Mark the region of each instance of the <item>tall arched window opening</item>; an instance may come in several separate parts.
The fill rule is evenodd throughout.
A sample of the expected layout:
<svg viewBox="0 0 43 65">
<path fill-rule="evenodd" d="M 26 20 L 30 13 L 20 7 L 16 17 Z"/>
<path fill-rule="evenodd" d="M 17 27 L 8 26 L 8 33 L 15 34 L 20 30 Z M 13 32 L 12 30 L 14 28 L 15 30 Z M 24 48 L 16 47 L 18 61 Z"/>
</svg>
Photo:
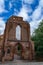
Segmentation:
<svg viewBox="0 0 43 65">
<path fill-rule="evenodd" d="M 21 27 L 18 25 L 17 24 L 16 31 L 16 38 L 17 40 L 21 40 Z"/>
</svg>

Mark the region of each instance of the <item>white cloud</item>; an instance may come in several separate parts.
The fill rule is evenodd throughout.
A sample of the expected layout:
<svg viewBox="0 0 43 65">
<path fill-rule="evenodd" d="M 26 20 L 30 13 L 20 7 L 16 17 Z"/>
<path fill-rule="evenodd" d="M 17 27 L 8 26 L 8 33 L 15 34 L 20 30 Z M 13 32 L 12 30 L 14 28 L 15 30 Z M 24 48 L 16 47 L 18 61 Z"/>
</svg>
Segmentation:
<svg viewBox="0 0 43 65">
<path fill-rule="evenodd" d="M 9 3 L 9 9 L 13 8 L 12 7 L 12 3 L 10 1 Z"/>
<path fill-rule="evenodd" d="M 5 10 L 5 7 L 4 0 L 0 0 L 0 13 L 4 12 L 8 12 L 9 11 Z"/>
<path fill-rule="evenodd" d="M 12 15 L 17 15 L 19 12 L 16 7 L 15 9 L 14 7 L 14 14 Z"/>
<path fill-rule="evenodd" d="M 36 9 L 33 11 L 32 8 L 30 6 L 27 6 L 27 4 L 24 5 L 23 3 L 23 6 L 18 14 L 18 16 L 20 16 L 23 17 L 24 20 L 29 20 L 30 18 L 32 18 L 32 21 L 30 22 L 30 28 L 31 28 L 31 36 L 34 31 L 35 28 L 37 28 L 42 19 L 43 19 L 43 17 L 41 13 L 42 13 L 42 6 L 43 6 L 43 3 L 42 3 L 43 1 L 41 0 L 39 1 L 39 4 Z M 24 0 L 25 3 L 29 3 L 32 4 L 34 2 L 34 0 Z M 30 16 L 27 14 L 33 12 L 33 14 Z M 42 4 L 41 4 L 42 3 Z"/>
<path fill-rule="evenodd" d="M 28 19 L 32 18 L 32 21 L 30 22 L 31 34 L 33 33 L 35 28 L 37 28 L 39 24 L 43 18 L 43 13 L 42 15 L 43 10 L 42 12 L 43 4 L 43 0 L 40 0 L 39 3 L 39 4 L 33 12 L 32 8 L 29 6 L 26 5 L 29 4 L 31 4 L 35 1 L 33 0 L 21 0 L 24 1 L 25 4 L 22 4 L 22 7 L 19 13 L 18 12 L 18 16 L 24 17 L 22 18 L 25 20 L 30 20 Z M 30 16 L 27 14 L 30 13 L 32 12 L 34 13 Z M 26 3 L 27 3 L 28 4 L 26 4 Z"/>
<path fill-rule="evenodd" d="M 37 20 L 41 18 L 42 16 L 41 12 L 42 13 L 43 4 L 43 0 L 40 0 L 39 3 L 38 7 L 36 8 L 32 15 L 32 19 L 35 20 Z"/>
<path fill-rule="evenodd" d="M 33 13 L 32 16 L 32 20 L 36 20 L 40 19 L 41 15 L 41 7 L 37 7 Z"/>
<path fill-rule="evenodd" d="M 43 20 L 43 16 L 41 19 L 37 21 L 35 20 L 30 22 L 30 26 L 31 36 L 33 34 L 34 30 L 38 27 L 39 23 Z"/>
<path fill-rule="evenodd" d="M 35 0 L 23 0 L 25 3 L 32 4 L 34 1 Z"/>
<path fill-rule="evenodd" d="M 43 6 L 43 0 L 40 0 L 39 4 L 42 8 Z"/>
<path fill-rule="evenodd" d="M 4 24 L 3 18 L 0 18 L 0 34 L 1 36 L 4 32 L 5 26 L 5 22 Z"/>
<path fill-rule="evenodd" d="M 14 0 L 13 1 L 11 0 L 9 3 L 9 9 L 11 9 L 13 5 L 12 2 L 14 2 Z M 7 0 L 7 1 L 8 1 L 9 0 Z"/>
<path fill-rule="evenodd" d="M 25 5 L 23 5 L 23 6 L 18 14 L 18 16 L 24 17 L 23 18 L 23 20 L 27 20 L 31 17 L 29 16 L 27 16 L 29 15 L 27 14 L 32 12 L 32 10 L 30 6 L 28 7 Z"/>
<path fill-rule="evenodd" d="M 24 17 L 22 18 L 25 20 L 29 19 L 28 18 L 27 10 L 25 6 L 23 6 L 18 14 L 18 16 Z"/>
<path fill-rule="evenodd" d="M 37 27 L 38 27 L 39 21 L 33 21 L 31 22 L 30 23 L 30 28 L 31 36 L 32 34 Z"/>
<path fill-rule="evenodd" d="M 40 13 L 42 13 L 43 1 L 43 0 L 40 0 L 39 3 L 38 7 L 36 8 L 31 17 L 32 19 L 31 23 L 30 21 L 31 33 L 32 36 L 32 32 L 33 34 L 35 27 L 36 29 L 43 18 L 43 14 Z"/>
<path fill-rule="evenodd" d="M 22 0 L 23 1 L 22 3 L 22 8 L 20 9 L 20 12 L 18 13 L 17 9 L 14 9 L 15 12 L 13 13 L 19 16 L 23 17 L 24 20 L 29 20 L 30 18 L 32 18 L 32 21 L 30 22 L 30 26 L 31 26 L 31 35 L 36 27 L 37 28 L 38 26 L 40 21 L 43 19 L 43 14 L 41 14 L 43 12 L 42 9 L 43 8 L 43 0 L 39 0 L 39 4 L 37 7 L 34 11 L 32 9 L 30 6 L 27 6 L 27 4 L 34 4 L 34 0 Z M 0 0 L 0 13 L 2 13 L 2 12 L 6 12 L 6 10 L 5 10 L 5 5 L 4 5 L 5 3 L 4 3 L 4 0 Z M 5 23 L 2 23 L 3 22 L 3 19 L 0 18 L 0 21 L 1 23 L 0 23 L 0 30 L 4 31 L 2 29 L 4 29 L 4 25 L 1 25 Z M 11 2 L 9 2 L 9 5 L 10 7 L 9 8 L 11 8 L 12 7 L 12 2 L 14 2 L 15 0 L 13 1 L 13 0 L 11 0 Z M 33 12 L 33 14 L 30 16 L 27 14 Z M 25 3 L 24 5 L 23 2 Z M 15 2 L 14 5 L 15 5 Z M 1 27 L 3 27 L 1 28 Z M 7 0 L 6 0 L 7 1 Z M 17 13 L 17 14 L 16 13 Z M 2 21 L 2 22 L 1 21 Z"/>
</svg>

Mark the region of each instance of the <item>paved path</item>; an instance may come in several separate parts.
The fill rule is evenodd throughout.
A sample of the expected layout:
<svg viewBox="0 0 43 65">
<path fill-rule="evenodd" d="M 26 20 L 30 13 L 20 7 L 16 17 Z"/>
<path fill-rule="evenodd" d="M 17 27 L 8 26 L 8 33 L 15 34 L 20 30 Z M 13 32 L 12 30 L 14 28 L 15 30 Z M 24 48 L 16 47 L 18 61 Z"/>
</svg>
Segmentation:
<svg viewBox="0 0 43 65">
<path fill-rule="evenodd" d="M 24 62 L 16 61 L 14 62 L 6 62 L 3 64 L 4 63 L 0 63 L 0 65 L 43 65 L 43 62 Z"/>
<path fill-rule="evenodd" d="M 43 65 L 43 62 L 31 62 L 20 60 L 15 60 L 13 61 L 7 61 L 3 63 L 0 62 L 0 65 Z"/>
<path fill-rule="evenodd" d="M 7 61 L 3 63 L 0 62 L 0 65 L 43 65 L 43 62 L 34 62 L 36 61 L 32 62 L 31 62 L 20 60 L 20 59 L 19 55 L 17 59 L 17 55 L 15 55 L 15 57 L 14 61 Z M 19 59 L 19 60 L 18 61 L 18 59 Z"/>
</svg>

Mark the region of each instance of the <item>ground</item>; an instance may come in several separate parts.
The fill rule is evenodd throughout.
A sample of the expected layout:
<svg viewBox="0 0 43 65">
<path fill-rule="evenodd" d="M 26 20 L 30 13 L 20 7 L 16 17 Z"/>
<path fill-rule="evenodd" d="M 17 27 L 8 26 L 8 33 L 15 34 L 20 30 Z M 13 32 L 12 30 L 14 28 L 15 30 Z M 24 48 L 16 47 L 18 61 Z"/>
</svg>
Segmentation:
<svg viewBox="0 0 43 65">
<path fill-rule="evenodd" d="M 31 61 L 33 62 L 28 62 L 30 61 L 20 59 L 20 56 L 19 56 L 15 54 L 14 56 L 14 60 L 12 61 L 5 61 L 4 63 L 0 62 L 0 65 L 43 65 L 43 62 L 36 62 L 36 60 Z"/>
<path fill-rule="evenodd" d="M 2 63 L 0 61 L 0 65 L 43 65 L 43 62 L 23 62 L 19 60 L 17 60 L 15 61 L 8 62 Z"/>
<path fill-rule="evenodd" d="M 15 59 L 13 61 L 9 61 L 3 62 L 5 63 L 0 62 L 0 65 L 43 65 L 43 62 L 34 62 L 36 61 L 31 62 L 24 60 L 20 60 L 19 56 L 18 59 L 16 55 L 15 54 Z"/>
</svg>

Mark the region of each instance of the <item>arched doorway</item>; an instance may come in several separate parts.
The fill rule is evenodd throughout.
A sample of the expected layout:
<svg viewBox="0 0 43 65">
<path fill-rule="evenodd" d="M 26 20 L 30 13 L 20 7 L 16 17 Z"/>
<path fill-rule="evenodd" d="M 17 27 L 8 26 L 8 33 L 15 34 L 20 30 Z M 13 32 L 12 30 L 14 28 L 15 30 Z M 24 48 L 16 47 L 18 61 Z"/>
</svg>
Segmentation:
<svg viewBox="0 0 43 65">
<path fill-rule="evenodd" d="M 19 43 L 17 43 L 14 48 L 15 49 L 14 52 L 14 59 L 18 60 L 21 59 L 22 55 L 21 57 L 23 50 L 23 46 Z"/>
</svg>

